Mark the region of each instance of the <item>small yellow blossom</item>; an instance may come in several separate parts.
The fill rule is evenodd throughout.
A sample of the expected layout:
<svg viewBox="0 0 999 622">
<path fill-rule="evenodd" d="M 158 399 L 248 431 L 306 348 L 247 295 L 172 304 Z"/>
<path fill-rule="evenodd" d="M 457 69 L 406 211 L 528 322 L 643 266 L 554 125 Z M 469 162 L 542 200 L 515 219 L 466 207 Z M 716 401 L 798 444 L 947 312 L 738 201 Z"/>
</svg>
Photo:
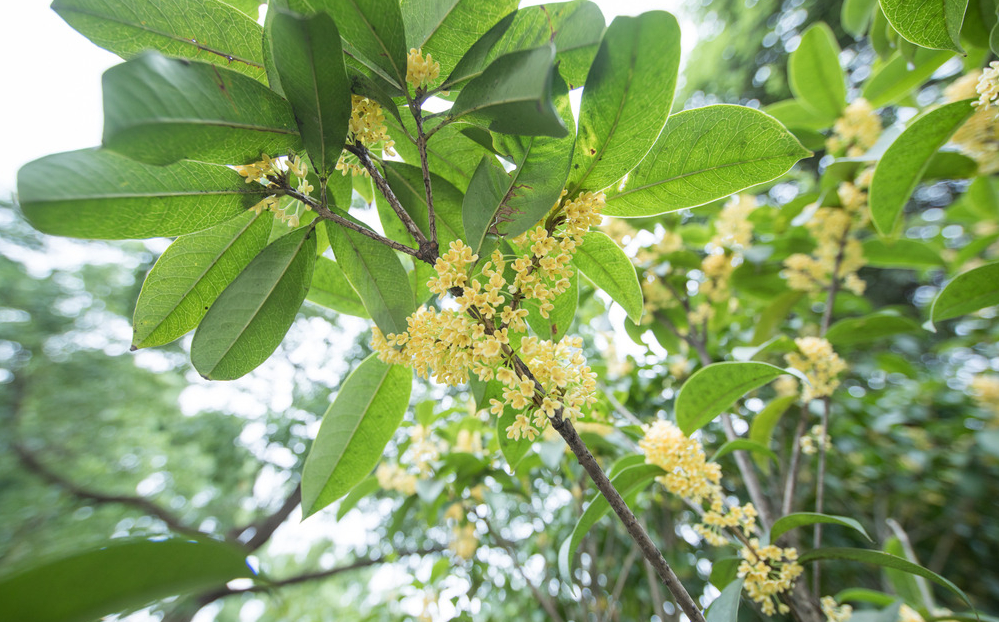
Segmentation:
<svg viewBox="0 0 999 622">
<path fill-rule="evenodd" d="M 717 463 L 707 461 L 701 444 L 696 440 L 686 437 L 676 425 L 667 421 L 659 420 L 650 426 L 646 426 L 644 438 L 639 442 L 639 447 L 645 452 L 646 462 L 660 467 L 667 473 L 656 479 L 671 493 L 698 503 L 711 498 L 721 478 L 721 469 Z"/>
<path fill-rule="evenodd" d="M 740 552 L 741 562 L 738 569 L 738 576 L 744 578 L 744 589 L 749 597 L 759 604 L 763 613 L 771 616 L 778 612 L 786 613 L 790 610 L 786 605 L 777 601 L 779 594 L 789 591 L 797 578 L 804 570 L 797 562 L 797 551 L 793 548 L 780 548 L 774 545 L 760 546 L 759 539 L 753 538 L 748 546 L 742 548 Z"/>
<path fill-rule="evenodd" d="M 428 53 L 424 59 L 422 51 L 412 47 L 407 57 L 407 81 L 417 89 L 435 81 L 439 77 L 440 71 L 440 64 L 432 60 L 432 55 Z"/>
<path fill-rule="evenodd" d="M 988 67 L 984 69 L 977 83 L 976 89 L 979 99 L 973 104 L 978 108 L 985 109 L 996 106 L 999 99 L 999 61 L 992 61 Z"/>
<path fill-rule="evenodd" d="M 826 622 L 846 622 L 851 618 L 853 610 L 851 606 L 847 604 L 839 605 L 834 597 L 830 596 L 825 596 L 821 598 L 821 608 L 823 613 L 826 617 Z"/>
<path fill-rule="evenodd" d="M 784 355 L 788 365 L 804 373 L 810 384 L 803 388 L 803 398 L 805 402 L 821 397 L 831 395 L 839 385 L 838 375 L 847 368 L 846 364 L 833 350 L 831 345 L 827 340 L 816 337 L 805 337 L 794 339 L 799 351 Z"/>
<path fill-rule="evenodd" d="M 862 223 L 866 218 L 866 195 L 851 184 L 842 190 L 841 197 L 845 197 L 844 208 L 826 207 L 818 208 L 806 226 L 818 244 L 812 255 L 798 253 L 790 255 L 784 262 L 786 270 L 784 274 L 791 289 L 815 293 L 826 289 L 834 278 L 840 280 L 844 287 L 858 295 L 864 294 L 865 284 L 855 273 L 866 263 L 860 241 L 851 235 L 854 228 L 854 213 L 860 213 L 859 219 Z"/>
<path fill-rule="evenodd" d="M 753 223 L 747 219 L 752 211 L 757 208 L 757 202 L 754 196 L 746 194 L 740 194 L 732 197 L 724 206 L 715 223 L 716 234 L 712 241 L 717 246 L 730 249 L 735 248 L 743 249 L 750 246 L 753 230 Z"/>
<path fill-rule="evenodd" d="M 989 106 L 981 105 L 983 97 L 995 103 L 991 98 L 992 89 L 987 84 L 994 83 L 995 78 L 985 78 L 985 71 L 977 70 L 967 74 L 956 80 L 944 90 L 945 101 L 952 102 L 973 98 L 978 99 L 976 110 L 958 129 L 951 138 L 951 142 L 959 147 L 961 151 L 978 162 L 980 175 L 989 175 L 999 171 L 999 125 L 996 121 L 995 111 Z M 984 80 L 986 84 L 979 92 L 979 86 Z M 991 65 L 986 71 L 993 70 Z"/>
<path fill-rule="evenodd" d="M 862 98 L 858 98 L 848 105 L 841 116 L 834 125 L 833 134 L 826 140 L 826 147 L 829 152 L 835 155 L 845 155 L 849 157 L 860 157 L 874 145 L 883 130 L 880 119 L 868 101 Z"/>
<path fill-rule="evenodd" d="M 388 136 L 384 113 L 380 104 L 365 97 L 356 94 L 351 96 L 352 109 L 348 124 L 347 143 L 360 143 L 365 147 L 372 150 L 380 149 L 391 155 L 395 155 L 393 147 L 395 142 Z M 336 165 L 336 170 L 340 170 L 344 176 L 350 173 L 355 176 L 360 175 L 368 175 L 367 170 L 363 167 L 355 156 L 345 150 Z"/>
<path fill-rule="evenodd" d="M 796 395 L 798 394 L 798 381 L 795 377 L 788 375 L 782 375 L 773 382 L 773 387 L 778 397 L 782 397 Z"/>
<path fill-rule="evenodd" d="M 831 449 L 831 437 L 827 434 L 823 434 L 821 425 L 814 425 L 810 431 L 799 439 L 799 443 L 802 453 L 809 455 L 813 455 L 818 451 L 818 447 L 821 442 L 826 452 Z"/>
<path fill-rule="evenodd" d="M 381 463 L 376 470 L 376 477 L 381 488 L 388 491 L 398 491 L 405 495 L 411 495 L 416 493 L 417 476 L 407 473 L 403 468 L 396 464 Z"/>
<path fill-rule="evenodd" d="M 452 539 L 449 548 L 456 556 L 463 560 L 469 560 L 473 558 L 478 547 L 478 538 L 476 534 L 474 525 L 470 524 L 460 526 L 456 526 L 454 530 Z"/>
<path fill-rule="evenodd" d="M 999 375 L 993 374 L 979 374 L 972 381 L 970 385 L 974 398 L 978 405 L 987 410 L 991 411 L 993 418 L 991 422 L 991 426 L 999 426 Z"/>
</svg>

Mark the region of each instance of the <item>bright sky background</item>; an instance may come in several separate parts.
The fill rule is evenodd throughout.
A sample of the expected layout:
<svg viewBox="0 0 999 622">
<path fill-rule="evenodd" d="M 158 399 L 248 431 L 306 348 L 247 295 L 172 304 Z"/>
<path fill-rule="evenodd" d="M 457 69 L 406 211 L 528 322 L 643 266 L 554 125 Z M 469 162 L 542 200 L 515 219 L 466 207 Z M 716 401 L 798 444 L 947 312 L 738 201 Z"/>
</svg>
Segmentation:
<svg viewBox="0 0 999 622">
<path fill-rule="evenodd" d="M 15 190 L 17 169 L 29 161 L 51 153 L 95 146 L 100 143 L 102 120 L 100 75 L 109 67 L 122 62 L 120 58 L 96 46 L 71 28 L 49 9 L 49 0 L 6 0 L 4 18 L 0 23 L 0 57 L 5 58 L 5 92 L 0 100 L 0 145 L 0 198 L 6 198 Z M 668 10 L 676 14 L 682 0 L 597 0 L 609 24 L 614 15 L 636 15 L 652 9 Z M 681 20 L 684 52 L 691 50 L 695 35 L 693 27 Z"/>
</svg>

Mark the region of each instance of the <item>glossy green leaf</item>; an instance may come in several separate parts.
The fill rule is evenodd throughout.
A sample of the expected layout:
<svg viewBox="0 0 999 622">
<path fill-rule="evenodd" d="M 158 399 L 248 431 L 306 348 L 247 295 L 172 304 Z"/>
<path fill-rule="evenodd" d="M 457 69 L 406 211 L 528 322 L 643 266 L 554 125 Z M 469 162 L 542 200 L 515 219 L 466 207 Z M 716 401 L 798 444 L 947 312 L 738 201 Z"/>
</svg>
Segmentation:
<svg viewBox="0 0 999 622">
<path fill-rule="evenodd" d="M 475 173 L 463 200 L 462 218 L 469 245 L 474 249 L 480 248 L 486 235 L 490 233 L 512 238 L 533 228 L 552 208 L 559 199 L 569 171 L 573 133 L 560 138 L 537 136 L 497 136 L 495 141 L 498 149 L 509 156 L 516 168 L 509 173 L 503 171 L 492 156 L 484 156 Z M 572 119 L 568 96 L 563 87 L 555 101 L 564 121 L 571 127 Z"/>
<path fill-rule="evenodd" d="M 969 99 L 944 105 L 930 111 L 915 120 L 905 130 L 888 148 L 876 166 L 869 193 L 869 202 L 872 222 L 883 237 L 894 236 L 901 225 L 903 208 L 920 180 L 931 158 L 949 139 L 974 110 Z"/>
<path fill-rule="evenodd" d="M 270 23 L 274 61 L 283 92 L 290 103 L 303 143 L 313 166 L 323 180 L 333 171 L 345 144 L 351 110 L 351 91 L 344 64 L 339 32 L 332 18 L 327 13 L 319 13 L 306 19 L 278 10 Z"/>
<path fill-rule="evenodd" d="M 128 60 L 151 48 L 171 57 L 189 58 L 225 67 L 263 81 L 265 76 L 261 51 L 261 28 L 256 22 L 256 16 L 251 17 L 221 0 L 54 0 L 51 8 L 71 26 L 99 46 Z"/>
<path fill-rule="evenodd" d="M 333 260 L 323 257 L 318 257 L 311 284 L 306 300 L 344 314 L 365 318 L 370 318 L 359 296 L 350 283 L 340 266 Z M 338 226 L 331 224 L 332 228 Z"/>
<path fill-rule="evenodd" d="M 103 77 L 104 109 L 104 146 L 134 159 L 151 164 L 168 164 L 183 159 L 188 159 L 225 164 L 242 164 L 258 160 L 261 154 L 282 155 L 299 149 L 301 145 L 297 127 L 289 104 L 257 81 L 232 71 L 203 63 L 172 59 L 150 52 L 108 70 Z"/>
<path fill-rule="evenodd" d="M 490 55 L 516 18 L 518 12 L 512 12 L 503 18 L 478 39 L 461 58 L 455 67 L 442 84 L 441 89 L 450 90 L 458 88 L 462 83 L 479 76 L 491 60 Z"/>
<path fill-rule="evenodd" d="M 649 216 L 704 204 L 752 186 L 772 180 L 787 172 L 796 162 L 811 154 L 779 122 L 764 113 L 747 107 L 727 105 L 715 105 L 681 112 L 670 116 L 662 134 L 641 164 L 630 173 L 622 189 L 610 189 L 605 214 L 626 217 Z"/>
<path fill-rule="evenodd" d="M 129 609 L 139 608 L 154 601 L 176 595 L 218 587 L 235 578 L 253 576 L 245 561 L 245 551 L 230 544 L 207 539 L 196 541 L 172 538 L 158 541 L 139 539 L 115 539 L 96 549 L 71 554 L 60 559 L 41 563 L 16 574 L 0 578 L 0 600 L 3 604 L 2 619 L 12 621 L 53 622 L 86 622 Z"/>
<path fill-rule="evenodd" d="M 932 323 L 954 318 L 988 307 L 999 304 L 999 263 L 992 263 L 975 268 L 957 276 L 946 285 L 934 301 L 930 315 Z"/>
<path fill-rule="evenodd" d="M 220 294 L 267 244 L 273 215 L 268 212 L 259 215 L 251 210 L 239 217 L 206 230 L 177 238 L 160 257 L 147 276 L 138 297 L 133 318 L 132 349 L 156 346 L 171 342 L 195 328 Z"/>
<path fill-rule="evenodd" d="M 569 133 L 552 100 L 552 86 L 555 73 L 554 65 L 555 47 L 549 44 L 536 48 L 515 52 L 499 57 L 486 68 L 481 75 L 465 85 L 449 112 L 450 118 L 482 123 L 495 132 L 528 136 L 566 137 Z"/>
<path fill-rule="evenodd" d="M 211 380 L 230 380 L 243 376 L 264 362 L 278 346 L 291 326 L 308 290 L 316 260 L 316 237 L 311 227 L 306 226 L 281 237 L 261 251 L 218 297 L 209 309 L 195 333 L 191 346 L 192 364 L 202 376 Z"/>
<path fill-rule="evenodd" d="M 799 396 L 795 395 L 779 396 L 770 401 L 759 413 L 752 417 L 749 432 L 749 439 L 769 448 L 775 427 L 781 418 L 797 400 Z M 756 463 L 765 473 L 769 474 L 770 464 L 760 456 L 753 456 Z"/>
<path fill-rule="evenodd" d="M 716 461 L 734 451 L 743 451 L 752 452 L 771 459 L 775 463 L 779 462 L 777 454 L 762 443 L 749 439 L 734 439 L 723 444 L 710 458 L 711 461 Z"/>
<path fill-rule="evenodd" d="M 366 310 L 384 334 L 401 333 L 408 329 L 407 319 L 416 309 L 413 292 L 406 271 L 395 252 L 382 244 L 350 229 L 333 225 L 327 229 L 336 260 L 363 303 Z M 339 215 L 347 217 L 346 213 L 337 211 Z"/>
<path fill-rule="evenodd" d="M 847 588 L 837 593 L 834 597 L 838 603 L 855 602 L 865 602 L 873 604 L 879 607 L 885 607 L 899 600 L 897 596 L 878 591 L 865 588 Z"/>
<path fill-rule="evenodd" d="M 401 4 L 402 15 L 406 28 L 407 48 L 417 48 L 440 64 L 440 76 L 449 76 L 467 51 L 504 17 L 517 9 L 518 1 L 511 0 L 403 0 Z"/>
<path fill-rule="evenodd" d="M 680 55 L 680 32 L 675 18 L 667 12 L 653 11 L 637 17 L 617 17 L 608 28 L 586 80 L 579 116 L 579 127 L 568 184 L 570 198 L 575 197 L 579 190 L 600 190 L 616 182 L 645 157 L 664 127 L 672 105 Z"/>
<path fill-rule="evenodd" d="M 597 521 L 607 514 L 611 510 L 608 500 L 598 493 L 591 500 L 568 538 L 562 544 L 559 550 L 558 561 L 560 574 L 567 580 L 571 579 L 572 564 L 577 549 L 583 538 Z M 663 471 L 659 466 L 643 464 L 621 469 L 611 480 L 612 485 L 624 497 L 645 488 L 652 483 L 655 477 L 663 475 Z"/>
<path fill-rule="evenodd" d="M 764 385 L 779 376 L 787 373 L 785 370 L 765 363 L 755 362 L 722 362 L 709 365 L 697 371 L 683 384 L 676 398 L 675 410 L 678 425 L 684 434 L 688 436 L 708 423 L 731 406 L 735 401 L 747 393 Z"/>
<path fill-rule="evenodd" d="M 842 346 L 862 344 L 874 341 L 881 338 L 898 334 L 916 332 L 920 330 L 920 325 L 916 321 L 889 311 L 882 311 L 860 317 L 848 318 L 837 321 L 829 329 L 826 335 L 826 339 L 835 346 Z"/>
<path fill-rule="evenodd" d="M 926 48 L 951 50 L 963 53 L 960 43 L 960 32 L 969 0 L 938 0 L 931 2 L 912 2 L 908 0 L 880 0 L 881 8 L 892 27 L 905 39 L 919 46 Z"/>
<path fill-rule="evenodd" d="M 788 61 L 789 86 L 797 101 L 816 112 L 827 117 L 837 118 L 846 105 L 846 87 L 844 75 L 839 62 L 840 50 L 834 34 L 827 24 L 821 22 L 812 25 L 802 34 L 799 46 L 790 55 Z"/>
<path fill-rule="evenodd" d="M 350 490 L 337 507 L 336 520 L 339 521 L 351 510 L 355 508 L 361 500 L 379 490 L 380 488 L 377 477 L 372 476 L 364 479 Z"/>
<path fill-rule="evenodd" d="M 326 12 L 333 17 L 342 38 L 344 52 L 398 89 L 406 87 L 407 57 L 406 37 L 403 19 L 398 0 L 287 0 L 288 9 L 304 15 Z"/>
<path fill-rule="evenodd" d="M 926 82 L 934 72 L 948 60 L 954 56 L 953 52 L 920 48 L 916 50 L 915 56 L 911 63 L 900 54 L 893 55 L 889 61 L 874 71 L 863 87 L 862 95 L 875 109 L 895 103 Z"/>
<path fill-rule="evenodd" d="M 775 542 L 783 535 L 793 529 L 804 526 L 816 524 L 833 524 L 852 528 L 871 541 L 872 540 L 864 528 L 857 520 L 848 517 L 810 512 L 799 512 L 783 516 L 774 523 L 770 531 L 770 541 Z"/>
<path fill-rule="evenodd" d="M 203 230 L 236 217 L 263 198 L 263 189 L 249 186 L 242 177 L 227 167 L 195 162 L 182 162 L 166 167 L 149 166 L 108 151 L 88 149 L 47 156 L 26 164 L 18 173 L 19 206 L 32 226 L 48 234 L 82 238 L 121 239 L 174 236 Z"/>
<path fill-rule="evenodd" d="M 576 266 L 601 289 L 605 291 L 612 299 L 623 307 L 631 320 L 637 324 L 643 315 L 644 299 L 635 269 L 630 259 L 614 240 L 600 231 L 589 231 L 584 236 L 582 245 L 577 248 L 573 260 Z"/>
<path fill-rule="evenodd" d="M 841 24 L 844 30 L 856 39 L 863 37 L 872 19 L 873 10 L 878 5 L 878 0 L 844 0 L 841 10 Z"/>
<path fill-rule="evenodd" d="M 369 475 L 380 459 L 385 447 L 401 423 L 409 402 L 412 384 L 412 371 L 397 365 L 387 365 L 371 354 L 347 378 L 341 386 L 334 401 L 325 413 L 318 433 L 303 467 L 302 480 L 302 505 L 305 518 L 312 515 L 346 494 L 356 485 Z"/>
<path fill-rule="evenodd" d="M 720 595 L 710 604 L 705 614 L 706 622 L 737 622 L 738 618 L 738 613 L 742 589 L 743 589 L 744 579 L 740 578 L 731 582 L 722 590 Z"/>
<path fill-rule="evenodd" d="M 878 551 L 862 549 L 846 548 L 823 548 L 809 551 L 799 557 L 799 563 L 803 564 L 814 561 L 832 560 L 855 561 L 898 570 L 926 578 L 946 588 L 972 606 L 966 594 L 949 580 L 919 565 L 900 557 Z"/>
<path fill-rule="evenodd" d="M 426 193 L 422 170 L 417 167 L 398 162 L 386 161 L 384 165 L 386 178 L 398 199 L 420 229 L 429 239 L 430 234 Z M 439 248 L 443 254 L 451 242 L 466 238 L 462 220 L 462 210 L 463 194 L 449 182 L 431 173 L 431 184 L 433 195 Z"/>
<path fill-rule="evenodd" d="M 428 164 L 432 173 L 447 181 L 464 194 L 467 189 L 475 170 L 481 158 L 488 153 L 484 147 L 464 134 L 460 129 L 470 129 L 462 124 L 450 124 L 437 131 L 428 142 L 427 147 Z M 416 166 L 420 166 L 420 158 L 416 147 L 410 140 L 396 142 L 395 149 L 406 162 Z M 401 135 L 401 128 L 394 133 L 392 128 L 400 128 L 391 119 L 387 119 L 390 136 Z"/>
</svg>

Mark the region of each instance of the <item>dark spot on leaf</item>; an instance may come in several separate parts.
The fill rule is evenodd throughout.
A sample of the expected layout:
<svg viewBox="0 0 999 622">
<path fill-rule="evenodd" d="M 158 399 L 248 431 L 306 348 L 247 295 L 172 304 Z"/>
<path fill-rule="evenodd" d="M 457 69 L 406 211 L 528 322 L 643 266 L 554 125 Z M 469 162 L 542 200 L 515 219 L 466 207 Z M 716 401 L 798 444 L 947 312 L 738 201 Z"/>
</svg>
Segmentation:
<svg viewBox="0 0 999 622">
<path fill-rule="evenodd" d="M 597 152 L 596 151 L 594 148 L 590 148 L 589 151 L 590 151 L 590 155 L 596 155 Z"/>
<path fill-rule="evenodd" d="M 210 308 L 207 306 L 205 306 L 204 309 L 206 311 Z"/>
</svg>

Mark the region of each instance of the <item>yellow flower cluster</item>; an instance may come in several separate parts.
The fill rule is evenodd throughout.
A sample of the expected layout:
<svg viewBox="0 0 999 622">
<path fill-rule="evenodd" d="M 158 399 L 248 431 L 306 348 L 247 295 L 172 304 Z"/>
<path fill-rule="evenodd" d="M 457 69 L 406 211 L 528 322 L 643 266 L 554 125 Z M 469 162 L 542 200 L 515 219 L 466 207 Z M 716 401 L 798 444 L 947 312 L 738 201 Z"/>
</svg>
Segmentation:
<svg viewBox="0 0 999 622">
<path fill-rule="evenodd" d="M 467 524 L 460 526 L 456 525 L 453 531 L 452 540 L 449 545 L 449 549 L 459 558 L 466 561 L 473 558 L 478 547 L 479 541 L 473 524 Z"/>
<path fill-rule="evenodd" d="M 828 152 L 835 155 L 845 155 L 849 157 L 860 157 L 874 145 L 882 131 L 882 125 L 880 119 L 868 101 L 859 97 L 847 106 L 842 116 L 834 123 L 833 134 L 826 140 L 826 147 Z"/>
<path fill-rule="evenodd" d="M 473 432 L 467 429 L 462 429 L 458 432 L 453 449 L 454 452 L 474 454 L 481 454 L 483 450 L 482 439 L 482 434 L 478 431 Z"/>
<path fill-rule="evenodd" d="M 294 203 L 279 208 L 280 182 L 290 173 L 294 175 L 297 181 L 296 191 L 307 196 L 315 189 L 306 179 L 308 171 L 307 165 L 297 156 L 285 158 L 272 158 L 265 154 L 261 154 L 261 160 L 251 164 L 233 167 L 245 179 L 246 183 L 258 183 L 276 192 L 265 197 L 251 208 L 258 215 L 267 210 L 274 212 L 275 217 L 293 227 L 298 227 L 303 212 L 311 211 L 310 205 Z"/>
<path fill-rule="evenodd" d="M 348 124 L 347 143 L 359 143 L 371 150 L 379 148 L 391 155 L 396 155 L 393 149 L 394 141 L 388 136 L 384 112 L 380 104 L 363 96 L 351 94 L 352 109 Z M 359 162 L 355 156 L 344 150 L 335 168 L 345 175 L 349 172 L 353 175 L 368 175 L 367 171 Z"/>
<path fill-rule="evenodd" d="M 430 429 L 420 424 L 412 427 L 410 435 L 410 451 L 412 455 L 412 462 L 423 476 L 429 475 L 433 469 L 431 464 L 439 459 L 441 452 L 447 450 L 446 443 L 439 443 L 433 437 Z"/>
<path fill-rule="evenodd" d="M 798 380 L 792 376 L 788 375 L 782 375 L 775 380 L 772 385 L 776 393 L 777 397 L 782 397 L 796 395 L 798 394 Z"/>
<path fill-rule="evenodd" d="M 407 319 L 407 332 L 384 335 L 375 327 L 372 346 L 384 362 L 412 367 L 419 375 L 453 386 L 468 382 L 470 371 L 483 381 L 498 380 L 503 384 L 503 401 L 492 399 L 490 412 L 500 415 L 507 405 L 518 411 L 514 424 L 507 428 L 508 437 L 534 439 L 556 414 L 575 421 L 584 407 L 595 402 L 596 378 L 580 352 L 581 338 L 563 338 L 559 343 L 526 335 L 529 311 L 520 305 L 527 300 L 537 303 L 540 315 L 547 318 L 557 296 L 571 286 L 571 255 L 591 226 L 599 223 L 604 194 L 584 193 L 574 200 L 557 205 L 546 221 L 551 230 L 542 225 L 512 240 L 514 247 L 523 249 L 521 254 L 508 259 L 497 249 L 473 278 L 468 274 L 479 258 L 463 241 L 455 240 L 435 264 L 435 275 L 427 285 L 437 296 L 454 295 L 455 308 L 440 310 L 422 308 Z M 514 272 L 513 283 L 505 276 L 508 266 Z M 526 366 L 526 370 L 516 365 L 515 354 Z"/>
<path fill-rule="evenodd" d="M 655 311 L 668 308 L 675 300 L 671 293 L 663 283 L 662 279 L 649 270 L 641 281 L 640 285 L 642 290 L 644 302 L 644 311 L 641 321 L 642 325 L 654 323 L 654 315 Z"/>
<path fill-rule="evenodd" d="M 977 108 L 984 109 L 997 106 L 997 102 L 999 102 L 999 61 L 992 61 L 988 67 L 984 69 L 981 76 L 978 81 L 976 88 L 979 98 L 974 104 Z"/>
<path fill-rule="evenodd" d="M 434 81 L 439 77 L 440 71 L 440 64 L 432 60 L 432 55 L 428 54 L 424 59 L 422 51 L 412 47 L 407 57 L 407 82 L 411 84 L 415 88 L 419 88 L 428 84 Z"/>
<path fill-rule="evenodd" d="M 978 162 L 980 175 L 988 175 L 999 171 L 999 123 L 996 122 L 995 113 L 986 106 L 978 105 L 974 114 L 951 136 L 951 142 L 959 147 L 964 153 Z M 983 79 L 987 82 L 996 78 L 985 79 L 985 72 L 976 70 L 954 81 L 944 92 L 945 100 L 951 102 L 972 98 L 978 99 L 980 105 L 983 94 L 979 92 L 978 88 Z M 983 90 L 987 97 L 991 92 L 987 85 Z"/>
<path fill-rule="evenodd" d="M 821 291 L 829 286 L 833 278 L 840 280 L 844 288 L 858 295 L 862 295 L 867 284 L 856 274 L 866 263 L 861 242 L 851 235 L 856 220 L 861 226 L 869 216 L 866 210 L 867 194 L 857 185 L 846 182 L 839 185 L 838 192 L 842 208 L 826 207 L 818 208 L 806 226 L 817 243 L 813 256 L 800 253 L 793 254 L 785 260 L 785 276 L 791 289 L 814 293 Z"/>
<path fill-rule="evenodd" d="M 992 425 L 999 425 L 999 376 L 992 374 L 980 374 L 973 379 L 970 386 L 972 390 L 975 400 L 980 406 L 992 412 L 993 416 Z"/>
<path fill-rule="evenodd" d="M 802 453 L 809 455 L 813 455 L 818 451 L 818 447 L 820 443 L 824 446 L 825 451 L 831 450 L 831 437 L 827 434 L 823 434 L 822 425 L 814 425 L 810 431 L 799 439 L 799 443 Z"/>
<path fill-rule="evenodd" d="M 728 543 L 721 533 L 722 528 L 741 528 L 747 537 L 755 530 L 757 513 L 753 505 L 727 507 L 720 483 L 721 475 L 720 465 L 707 461 L 700 442 L 686 437 L 677 426 L 667 421 L 660 420 L 645 428 L 645 435 L 638 445 L 646 455 L 645 463 L 657 465 L 667 473 L 656 478 L 668 491 L 699 505 L 707 501 L 710 508 L 704 515 L 702 524 L 696 525 L 695 529 L 712 545 L 719 546 Z"/>
<path fill-rule="evenodd" d="M 762 612 L 767 615 L 773 615 L 778 612 L 786 614 L 789 610 L 787 605 L 777 602 L 778 595 L 791 589 L 797 577 L 802 574 L 803 568 L 797 561 L 797 551 L 793 548 L 781 548 L 774 545 L 761 546 L 758 539 L 752 538 L 749 546 L 741 548 L 740 555 L 743 559 L 738 569 L 738 576 L 744 578 L 744 588 L 748 596 L 760 605 Z"/>
<path fill-rule="evenodd" d="M 831 596 L 823 596 L 820 601 L 822 611 L 826 618 L 827 622 L 846 622 L 851 618 L 853 609 L 849 604 L 838 605 L 836 599 Z"/>
<path fill-rule="evenodd" d="M 409 473 L 403 468 L 396 464 L 391 464 L 382 462 L 376 469 L 376 477 L 380 487 L 385 490 L 390 491 L 397 491 L 405 495 L 411 495 L 416 493 L 417 476 Z"/>
<path fill-rule="evenodd" d="M 711 242 L 717 246 L 730 249 L 737 248 L 742 249 L 750 246 L 753 232 L 753 224 L 748 218 L 752 211 L 756 209 L 758 205 L 755 196 L 746 194 L 740 194 L 734 196 L 726 203 L 715 222 L 716 234 Z"/>
<path fill-rule="evenodd" d="M 838 375 L 847 368 L 846 363 L 834 352 L 830 343 L 826 339 L 815 337 L 803 337 L 795 339 L 799 352 L 793 352 L 785 355 L 785 359 L 789 365 L 805 374 L 810 384 L 803 388 L 803 399 L 806 403 L 813 399 L 831 395 L 839 385 Z"/>
</svg>

